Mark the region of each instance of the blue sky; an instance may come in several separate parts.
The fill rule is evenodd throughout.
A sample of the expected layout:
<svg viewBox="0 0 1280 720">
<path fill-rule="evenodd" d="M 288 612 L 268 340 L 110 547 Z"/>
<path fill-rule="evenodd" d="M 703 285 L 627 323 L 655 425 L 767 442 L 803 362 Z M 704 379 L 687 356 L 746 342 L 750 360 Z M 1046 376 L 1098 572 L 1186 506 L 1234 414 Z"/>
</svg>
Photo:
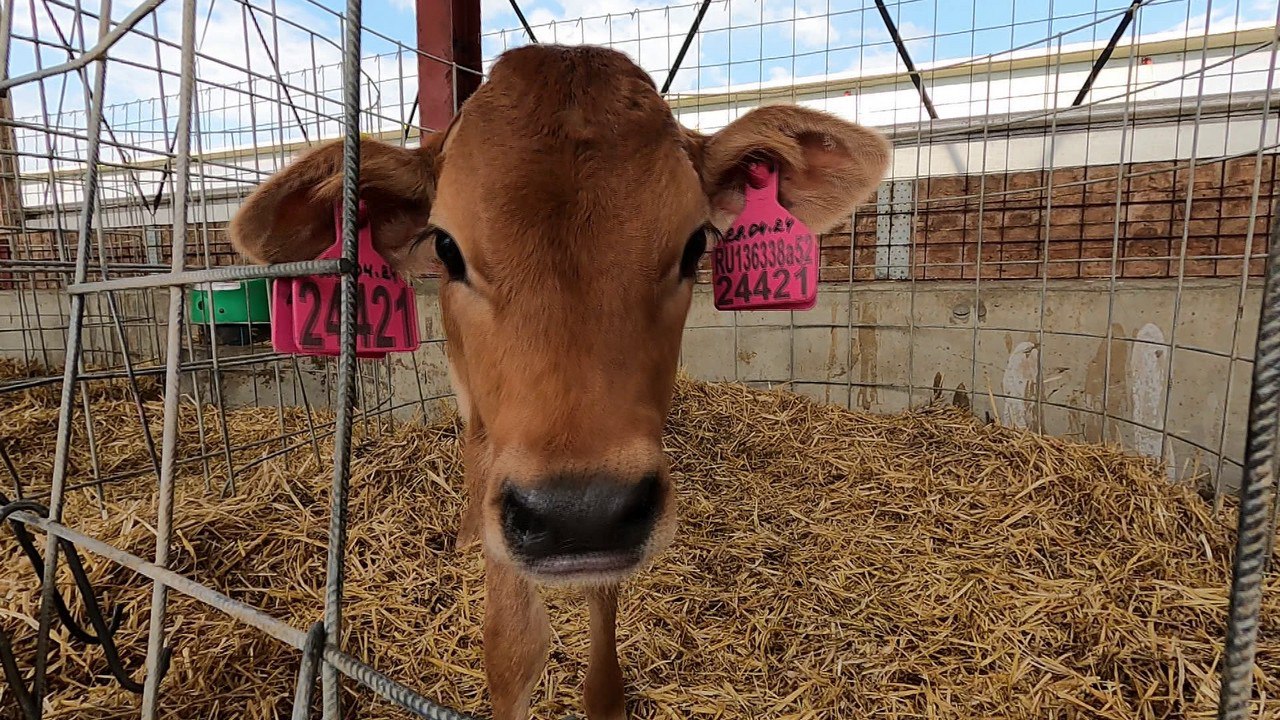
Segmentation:
<svg viewBox="0 0 1280 720">
<path fill-rule="evenodd" d="M 727 85 L 855 72 L 860 69 L 893 67 L 897 58 L 872 0 L 715 0 L 674 87 L 681 91 L 711 90 Z M 888 4 L 917 64 L 1000 52 L 1023 46 L 1042 47 L 1106 39 L 1130 0 L 896 0 Z M 201 60 L 198 76 L 209 83 L 244 83 L 248 65 L 260 76 L 334 63 L 339 59 L 337 10 L 345 7 L 345 0 L 250 0 L 257 11 L 250 15 L 240 0 L 198 0 L 200 48 L 212 59 Z M 694 16 L 697 4 L 666 5 L 656 0 L 525 0 L 521 5 L 540 41 L 609 44 L 632 55 L 661 82 Z M 1274 20 L 1279 0 L 1152 0 L 1140 11 L 1136 29 L 1141 35 L 1183 29 L 1192 36 L 1202 33 L 1207 19 L 1215 31 L 1229 29 L 1233 23 Z M 123 42 L 114 53 L 121 61 L 109 72 L 109 97 L 114 103 L 157 96 L 161 87 L 155 66 L 177 67 L 177 50 L 162 47 L 158 61 L 154 42 L 135 37 Z M 415 45 L 414 0 L 365 2 L 365 27 L 410 46 Z M 528 42 L 507 0 L 481 0 L 487 60 L 508 47 Z M 16 3 L 15 26 L 19 33 L 55 39 L 54 18 L 64 34 L 76 32 L 69 13 L 35 2 L 38 17 L 31 19 L 28 3 Z M 169 0 L 140 28 L 174 40 L 179 37 L 180 0 Z M 46 83 L 46 103 L 67 109 L 83 106 L 83 90 L 73 76 L 67 84 Z M 19 42 L 12 49 L 11 72 L 18 75 L 34 68 L 33 46 Z M 15 92 L 20 116 L 37 106 L 34 86 Z M 370 35 L 364 40 L 367 53 L 388 53 L 394 45 Z M 66 54 L 49 48 L 42 52 L 45 65 L 65 61 Z M 123 18 L 137 3 L 116 1 L 112 15 Z M 176 91 L 176 78 L 164 79 L 165 94 Z M 283 21 L 271 23 L 270 9 L 274 7 Z M 381 68 L 382 77 L 397 70 Z M 268 42 L 258 39 L 259 26 Z M 87 23 L 88 35 L 97 31 Z"/>
<path fill-rule="evenodd" d="M 713 2 L 677 83 L 678 88 L 691 89 L 846 72 L 895 62 L 894 49 L 872 0 L 719 0 Z M 895 0 L 887 4 L 917 64 L 1002 52 L 1019 47 L 1099 41 L 1108 38 L 1130 0 Z M 660 83 L 695 15 L 697 3 L 670 5 L 654 0 L 525 0 L 520 6 L 540 41 L 607 43 L 633 55 Z M 1151 0 L 1140 11 L 1135 28 L 1141 35 L 1183 29 L 1194 35 L 1202 32 L 1207 18 L 1215 30 L 1227 29 L 1231 23 L 1274 20 L 1277 0 Z M 487 60 L 507 47 L 529 42 L 507 0 L 481 0 Z M 393 28 L 395 37 L 412 44 L 413 0 L 392 0 L 366 12 L 371 27 Z"/>
<path fill-rule="evenodd" d="M 809 77 L 875 65 L 893 57 L 893 46 L 872 0 L 725 0 L 713 2 L 685 67 L 696 67 L 703 87 L 794 77 Z M 1114 28 L 1129 0 L 898 0 L 887 4 L 917 64 L 983 55 L 1029 45 L 1066 44 L 1107 39 Z M 696 4 L 669 5 L 633 0 L 541 0 L 520 3 L 539 40 L 610 43 L 632 54 L 657 75 L 668 66 L 695 14 Z M 1237 21 L 1275 20 L 1277 0 L 1154 0 L 1142 8 L 1135 27 L 1140 35 L 1186 28 L 1192 35 L 1202 32 L 1207 18 L 1215 30 Z M 482 0 L 486 56 L 493 56 L 505 46 L 527 42 L 523 32 L 500 33 L 520 26 L 507 0 Z M 397 0 L 379 13 L 408 13 L 409 0 Z"/>
</svg>

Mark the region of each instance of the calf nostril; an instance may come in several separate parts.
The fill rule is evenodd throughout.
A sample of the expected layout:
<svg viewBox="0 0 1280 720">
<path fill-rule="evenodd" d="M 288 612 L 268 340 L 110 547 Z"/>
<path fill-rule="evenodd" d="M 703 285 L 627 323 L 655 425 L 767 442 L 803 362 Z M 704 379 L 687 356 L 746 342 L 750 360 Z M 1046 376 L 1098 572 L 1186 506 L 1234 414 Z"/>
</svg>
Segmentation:
<svg viewBox="0 0 1280 720">
<path fill-rule="evenodd" d="M 651 522 L 660 504 L 662 491 L 660 480 L 656 474 L 649 474 L 631 490 L 630 497 L 619 518 L 620 523 L 624 525 L 644 525 Z"/>
<path fill-rule="evenodd" d="M 511 485 L 507 485 L 503 491 L 502 506 L 503 524 L 504 528 L 509 535 L 524 541 L 532 536 L 545 531 L 545 525 L 537 512 L 519 489 Z"/>
</svg>

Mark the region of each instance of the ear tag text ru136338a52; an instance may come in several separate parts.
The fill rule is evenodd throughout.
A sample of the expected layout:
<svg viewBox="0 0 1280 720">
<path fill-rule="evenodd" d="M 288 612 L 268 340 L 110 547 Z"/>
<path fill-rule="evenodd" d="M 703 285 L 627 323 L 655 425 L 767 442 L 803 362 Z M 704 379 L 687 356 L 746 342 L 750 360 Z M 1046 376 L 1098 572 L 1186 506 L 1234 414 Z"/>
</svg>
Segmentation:
<svg viewBox="0 0 1280 720">
<path fill-rule="evenodd" d="M 819 263 L 818 241 L 808 227 L 778 203 L 778 171 L 762 163 L 752 165 L 744 189 L 744 209 L 713 249 L 712 255 L 715 307 L 722 311 L 757 310 L 810 310 L 816 304 Z"/>
<path fill-rule="evenodd" d="M 358 219 L 359 263 L 356 298 L 356 355 L 362 358 L 381 358 L 392 352 L 414 352 L 419 344 L 415 299 L 412 288 L 375 249 L 372 239 L 372 229 L 365 204 L 361 200 Z M 337 356 L 340 348 L 341 278 L 335 274 L 274 279 L 271 305 L 272 341 L 275 351 L 291 354 Z M 342 256 L 342 228 L 341 203 L 335 203 L 335 243 L 317 259 L 336 259 Z"/>
</svg>

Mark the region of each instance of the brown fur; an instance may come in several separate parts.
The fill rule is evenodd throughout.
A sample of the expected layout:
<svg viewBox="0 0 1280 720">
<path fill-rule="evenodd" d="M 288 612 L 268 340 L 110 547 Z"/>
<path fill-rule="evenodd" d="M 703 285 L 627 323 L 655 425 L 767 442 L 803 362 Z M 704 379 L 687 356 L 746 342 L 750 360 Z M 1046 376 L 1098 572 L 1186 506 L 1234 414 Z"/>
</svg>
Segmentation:
<svg viewBox="0 0 1280 720">
<path fill-rule="evenodd" d="M 554 580 L 532 574 L 506 552 L 498 513 L 498 488 L 505 479 L 531 488 L 550 476 L 579 475 L 627 483 L 655 471 L 668 489 L 644 562 L 661 552 L 674 533 L 676 512 L 661 441 L 693 284 L 677 272 L 686 239 L 710 220 L 723 228 L 740 209 L 746 161 L 765 158 L 780 164 L 782 202 L 815 231 L 827 230 L 865 199 L 887 169 L 889 146 L 879 134 L 815 111 L 782 105 L 758 109 L 711 136 L 680 128 L 648 76 L 622 53 L 595 47 L 528 46 L 505 53 L 447 131 L 426 137 L 422 149 L 400 149 L 370 141 L 362 143 L 361 192 L 370 209 L 378 250 L 406 274 L 423 273 L 437 262 L 428 228 L 440 228 L 455 238 L 467 262 L 468 282 L 444 281 L 440 289 L 450 373 L 465 422 L 468 505 L 459 542 L 481 541 L 487 562 L 485 639 L 486 667 L 496 720 L 527 718 L 530 692 L 546 657 L 549 627 L 536 586 Z M 341 145 L 333 142 L 304 156 L 257 188 L 231 224 L 235 245 L 256 263 L 313 259 L 333 241 L 332 203 L 341 193 Z M 575 578 L 589 589 L 592 651 L 584 690 L 590 720 L 613 720 L 626 715 L 614 636 L 618 575 Z"/>
</svg>

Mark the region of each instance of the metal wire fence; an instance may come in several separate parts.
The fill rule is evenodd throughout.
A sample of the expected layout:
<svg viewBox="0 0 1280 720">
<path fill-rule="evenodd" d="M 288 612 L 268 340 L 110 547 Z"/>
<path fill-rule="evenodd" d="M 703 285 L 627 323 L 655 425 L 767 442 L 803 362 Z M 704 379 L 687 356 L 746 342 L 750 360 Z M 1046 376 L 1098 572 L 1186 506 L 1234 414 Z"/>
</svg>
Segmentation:
<svg viewBox="0 0 1280 720">
<path fill-rule="evenodd" d="M 695 376 L 790 388 L 841 405 L 889 413 L 944 398 L 1010 425 L 1126 447 L 1165 462 L 1172 478 L 1199 480 L 1215 496 L 1239 492 L 1243 506 L 1221 717 L 1244 718 L 1261 579 L 1274 524 L 1272 466 L 1276 412 L 1276 284 L 1262 282 L 1274 242 L 1280 126 L 1274 96 L 1280 15 L 1275 2 L 1216 4 L 1207 0 L 1056 0 L 1052 3 L 831 0 L 725 0 L 564 19 L 540 4 L 503 19 L 523 27 L 484 33 L 485 69 L 500 51 L 531 41 L 606 44 L 627 52 L 655 77 L 682 123 L 710 133 L 756 106 L 781 102 L 809 105 L 881 129 L 895 141 L 894 165 L 873 201 L 823 238 L 819 308 L 805 313 L 715 313 L 707 286 L 699 287 L 681 361 Z M 248 191 L 316 141 L 366 134 L 411 146 L 419 142 L 418 67 L 426 57 L 400 29 L 405 18 L 312 0 L 150 0 L 127 9 L 60 0 L 4 1 L 0 34 L 0 268 L 0 352 L 46 369 L 0 386 L 0 394 L 47 387 L 61 392 L 58 442 L 51 478 L 23 478 L 8 518 L 47 534 L 37 559 L 44 589 L 27 706 L 39 715 L 60 556 L 76 563 L 75 548 L 102 555 L 154 581 L 142 716 L 157 717 L 166 653 L 166 592 L 186 593 L 302 652 L 293 716 L 305 717 L 316 672 L 324 672 L 324 717 L 339 717 L 339 673 L 424 717 L 457 717 L 329 643 L 341 627 L 346 489 L 353 429 L 373 433 L 451 402 L 431 281 L 420 282 L 423 344 L 400 359 L 356 360 L 351 343 L 355 304 L 343 301 L 344 354 L 332 360 L 272 353 L 251 296 L 265 279 L 340 269 L 337 260 L 257 269 L 239 266 L 225 225 Z M 198 471 L 210 486 L 234 493 L 237 477 L 288 453 L 318 453 L 321 440 L 333 440 L 333 485 L 324 622 L 304 632 L 167 569 L 176 474 Z M 131 385 L 140 427 L 151 427 L 139 383 L 163 377 L 163 428 L 142 466 L 67 472 L 72 430 L 82 428 L 92 447 L 97 427 L 88 388 L 122 379 Z M 68 495 L 150 475 L 160 484 L 155 556 L 146 560 L 75 531 L 61 516 Z M 273 441 L 236 445 L 227 431 L 230 408 L 275 407 L 282 431 Z M 215 292 L 240 294 L 249 314 L 239 323 L 220 322 L 211 307 Z M 195 407 L 199 451 L 180 451 L 177 420 L 182 403 Z M 344 237 L 354 238 L 353 157 L 348 153 Z M 305 431 L 284 428 L 289 409 L 305 410 Z M 82 635 L 110 642 L 108 620 Z M 190 314 L 199 297 L 210 305 L 202 317 Z"/>
<path fill-rule="evenodd" d="M 168 663 L 165 608 L 169 588 L 187 593 L 303 652 L 294 713 L 304 718 L 318 667 L 323 666 L 325 717 L 339 715 L 339 672 L 425 717 L 462 717 L 434 705 L 330 644 L 320 647 L 340 626 L 345 498 L 352 424 L 374 425 L 412 406 L 423 409 L 448 393 L 424 388 L 418 360 L 438 358 L 440 338 L 431 335 L 406 366 L 356 362 L 349 352 L 331 362 L 279 356 L 255 341 L 254 327 L 268 320 L 262 309 L 237 326 L 220 326 L 211 308 L 204 326 L 183 314 L 186 288 L 203 288 L 210 299 L 221 283 L 338 271 L 338 261 L 260 268 L 235 267 L 224 227 L 238 201 L 302 145 L 361 129 L 405 143 L 416 141 L 405 63 L 418 64 L 422 53 L 360 24 L 358 1 L 339 12 L 323 4 L 175 3 L 144 2 L 122 18 L 108 1 L 95 8 L 53 1 L 25 7 L 6 2 L 2 52 L 10 72 L 0 83 L 8 104 L 0 147 L 7 161 L 4 232 L 6 289 L 21 319 L 5 331 L 7 350 L 48 367 L 66 364 L 61 376 L 39 374 L 7 385 L 9 392 L 49 385 L 63 391 L 54 477 L 10 510 L 10 518 L 45 531 L 39 639 L 30 690 L 6 657 L 6 675 L 23 710 L 38 717 L 44 690 L 59 551 L 76 564 L 76 547 L 103 555 L 155 581 L 142 694 L 142 716 L 156 717 L 161 703 L 158 687 Z M 234 493 L 236 476 L 283 452 L 313 452 L 328 435 L 334 442 L 334 493 L 325 624 L 306 633 L 166 569 L 174 517 L 173 484 L 179 468 L 194 465 Z M 83 423 L 93 443 L 93 407 L 76 389 L 122 377 L 129 379 L 151 454 L 149 466 L 112 473 L 96 467 L 81 487 L 95 487 L 153 472 L 161 486 L 154 562 L 80 535 L 60 521 L 68 484 L 68 448 L 74 423 Z M 269 447 L 232 445 L 227 434 L 227 407 L 273 403 L 282 416 L 285 405 L 332 408 L 334 420 L 309 423 L 305 437 L 283 435 Z M 137 383 L 149 375 L 164 378 L 163 436 L 152 438 Z M 177 408 L 186 398 L 197 407 L 201 452 L 177 456 Z M 109 647 L 112 629 L 96 622 L 91 638 Z M 354 316 L 347 301 L 344 319 L 348 332 Z M 394 393 L 407 380 L 417 392 Z"/>
</svg>

